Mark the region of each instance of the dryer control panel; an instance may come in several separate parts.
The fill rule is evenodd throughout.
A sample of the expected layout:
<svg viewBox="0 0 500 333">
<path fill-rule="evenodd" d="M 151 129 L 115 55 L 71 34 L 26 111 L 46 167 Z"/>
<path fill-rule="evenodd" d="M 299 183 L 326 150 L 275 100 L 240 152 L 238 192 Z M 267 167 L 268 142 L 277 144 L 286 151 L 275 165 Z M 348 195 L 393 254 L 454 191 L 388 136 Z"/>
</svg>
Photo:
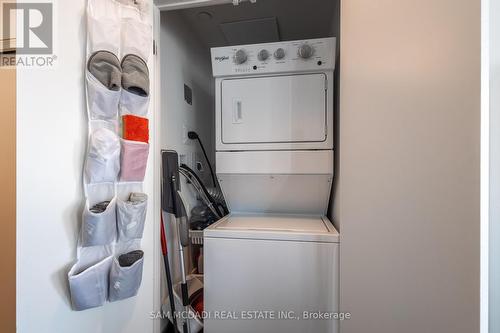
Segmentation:
<svg viewBox="0 0 500 333">
<path fill-rule="evenodd" d="M 330 71 L 335 69 L 335 60 L 336 38 L 327 38 L 293 41 L 270 43 L 211 48 L 213 77 L 236 76 L 275 73 L 322 71 Z"/>
</svg>

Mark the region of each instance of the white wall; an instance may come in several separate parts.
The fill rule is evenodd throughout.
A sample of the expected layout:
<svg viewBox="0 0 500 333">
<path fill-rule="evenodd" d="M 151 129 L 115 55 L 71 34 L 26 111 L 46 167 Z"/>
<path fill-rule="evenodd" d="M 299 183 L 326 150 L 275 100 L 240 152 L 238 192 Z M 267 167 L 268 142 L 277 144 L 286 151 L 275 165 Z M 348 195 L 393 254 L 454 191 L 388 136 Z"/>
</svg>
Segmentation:
<svg viewBox="0 0 500 333">
<path fill-rule="evenodd" d="M 189 162 L 193 160 L 193 153 L 203 164 L 206 170 L 201 175 L 208 185 L 212 187 L 210 173 L 197 142 L 192 140 L 184 140 L 184 128 L 198 132 L 204 144 L 210 159 L 214 161 L 215 154 L 214 147 L 215 143 L 214 124 L 214 91 L 209 49 L 204 47 L 179 13 L 180 12 L 161 12 L 160 42 L 161 76 L 161 144 L 163 149 L 175 149 L 180 155 L 185 154 Z M 190 105 L 184 101 L 184 83 L 193 89 L 193 104 Z"/>
<path fill-rule="evenodd" d="M 162 149 L 175 150 L 180 155 L 186 155 L 188 164 L 195 160 L 201 160 L 204 165 L 204 171 L 200 175 L 207 186 L 211 187 L 212 183 L 209 170 L 197 142 L 190 140 L 185 141 L 184 128 L 196 131 L 200 136 L 204 144 L 215 171 L 214 156 L 215 137 L 214 130 L 214 91 L 209 50 L 203 46 L 181 16 L 175 12 L 161 12 L 160 36 L 161 100 L 161 124 L 160 137 Z M 165 214 L 166 233 L 169 250 L 169 258 L 171 269 L 175 282 L 180 282 L 180 272 L 178 254 L 177 240 L 174 236 L 173 220 Z M 182 192 L 188 203 L 188 212 L 197 204 L 196 195 L 192 187 L 181 176 L 181 184 Z M 193 93 L 193 104 L 189 105 L 184 100 L 184 84 L 191 86 Z M 166 290 L 162 284 L 162 296 L 166 298 Z M 165 283 L 164 277 L 161 283 Z"/>
<path fill-rule="evenodd" d="M 340 139 L 340 169 L 335 211 L 341 227 L 341 310 L 352 312 L 352 319 L 342 322 L 342 333 L 410 333 L 433 332 L 468 333 L 479 332 L 479 243 L 480 219 L 479 213 L 480 109 L 480 1 L 460 0 L 378 0 L 344 0 L 341 8 Z"/>
<path fill-rule="evenodd" d="M 82 183 L 82 174 L 87 138 L 87 123 L 84 94 L 85 42 L 86 27 L 85 10 L 86 0 L 58 1 L 55 15 L 58 21 L 56 33 L 58 68 L 51 70 L 41 70 L 18 68 L 17 95 L 17 157 L 17 323 L 17 332 L 64 333 L 68 332 L 101 333 L 153 332 L 154 321 L 148 317 L 155 307 L 153 259 L 159 250 L 155 246 L 154 205 L 151 199 L 142 245 L 145 255 L 145 260 L 142 285 L 137 297 L 81 312 L 75 312 L 71 310 L 68 292 L 67 273 L 76 257 L 76 244 L 84 201 Z M 157 149 L 152 145 L 145 184 L 145 190 L 153 199 L 153 157 Z M 151 142 L 155 142 L 154 117 L 151 117 Z"/>
</svg>

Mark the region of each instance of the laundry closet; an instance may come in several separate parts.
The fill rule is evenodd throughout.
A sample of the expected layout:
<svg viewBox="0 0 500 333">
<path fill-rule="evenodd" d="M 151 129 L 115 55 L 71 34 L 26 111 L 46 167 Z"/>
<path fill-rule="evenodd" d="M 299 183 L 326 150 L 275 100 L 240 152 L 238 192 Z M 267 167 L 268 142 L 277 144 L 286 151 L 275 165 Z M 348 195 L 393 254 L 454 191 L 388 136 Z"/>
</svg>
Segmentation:
<svg viewBox="0 0 500 333">
<path fill-rule="evenodd" d="M 157 53 L 159 138 L 162 152 L 162 197 L 172 198 L 169 177 L 179 178 L 180 197 L 189 222 L 189 244 L 180 244 L 178 219 L 163 204 L 163 213 L 176 309 L 168 301 L 163 304 L 163 312 L 178 311 L 183 308 L 180 281 L 186 281 L 189 296 L 203 292 L 204 316 L 188 320 L 191 331 L 218 332 L 338 332 L 338 319 L 333 317 L 339 312 L 339 234 L 331 215 L 334 199 L 337 104 L 339 5 L 337 1 L 266 0 L 262 1 L 207 1 L 203 2 L 155 1 L 160 11 L 156 39 Z M 331 320 L 306 320 L 307 313 L 330 313 Z M 166 175 L 173 158 L 179 166 L 179 173 Z M 183 247 L 184 266 L 177 254 Z M 168 299 L 168 286 L 164 286 L 163 299 Z M 189 311 L 200 314 L 192 303 Z M 182 330 L 183 320 L 177 320 L 178 327 Z"/>
</svg>

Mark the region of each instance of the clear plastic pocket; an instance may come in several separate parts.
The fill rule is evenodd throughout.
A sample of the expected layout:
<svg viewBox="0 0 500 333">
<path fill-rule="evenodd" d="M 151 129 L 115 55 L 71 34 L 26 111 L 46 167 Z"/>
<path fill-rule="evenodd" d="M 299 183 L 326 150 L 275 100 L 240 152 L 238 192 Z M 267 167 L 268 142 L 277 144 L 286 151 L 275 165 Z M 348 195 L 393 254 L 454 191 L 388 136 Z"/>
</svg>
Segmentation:
<svg viewBox="0 0 500 333">
<path fill-rule="evenodd" d="M 136 245 L 135 243 L 142 238 L 144 229 L 147 212 L 148 196 L 143 193 L 143 187 L 141 182 L 131 182 L 127 183 L 120 183 L 117 187 L 117 220 L 118 240 L 123 243 L 130 244 L 132 246 L 140 247 L 140 242 Z"/>
<path fill-rule="evenodd" d="M 116 180 L 120 170 L 120 152 L 121 150 L 119 137 L 111 130 L 106 128 L 97 128 L 92 133 L 90 137 L 89 146 L 85 169 L 86 181 L 88 183 L 113 182 Z"/>
<path fill-rule="evenodd" d="M 120 10 L 119 4 L 117 2 L 110 0 L 89 0 L 88 9 L 88 33 L 90 54 L 97 51 L 106 50 L 114 53 L 115 54 L 120 54 L 121 21 L 119 16 Z"/>
<path fill-rule="evenodd" d="M 120 40 L 120 26 L 119 21 L 113 18 L 102 18 L 96 19 L 90 16 L 88 20 L 89 32 L 89 41 L 90 51 L 93 52 L 103 50 L 109 51 L 119 55 L 120 49 L 120 45 L 118 41 Z"/>
<path fill-rule="evenodd" d="M 145 176 L 149 151 L 149 144 L 141 142 L 131 141 L 125 140 L 121 140 L 122 147 L 121 150 L 121 160 L 120 181 L 143 181 Z"/>
<path fill-rule="evenodd" d="M 83 222 L 81 232 L 81 247 L 87 247 L 112 244 L 116 239 L 116 199 L 114 191 L 114 184 L 109 183 L 105 184 L 93 184 L 87 186 L 87 199 L 82 218 Z"/>
<path fill-rule="evenodd" d="M 150 99 L 149 96 L 141 96 L 130 92 L 122 88 L 120 101 L 119 103 L 119 107 L 121 115 L 131 114 L 139 116 L 146 117 L 148 112 Z"/>
<path fill-rule="evenodd" d="M 121 52 L 122 56 L 133 54 L 137 55 L 147 62 L 151 52 L 152 42 L 152 26 L 137 19 L 129 17 L 121 19 L 121 45 L 122 49 Z"/>
<path fill-rule="evenodd" d="M 140 287 L 142 281 L 142 277 L 144 258 L 142 257 L 129 266 L 124 266 L 120 264 L 118 257 L 114 257 L 113 260 L 109 277 L 110 284 L 109 285 L 109 301 L 112 302 L 117 301 L 136 296 Z"/>
<path fill-rule="evenodd" d="M 118 112 L 122 91 L 121 89 L 117 90 L 111 90 L 107 88 L 90 73 L 87 71 L 86 75 L 87 85 L 87 101 L 91 120 L 99 119 L 104 120 L 117 118 Z"/>
<path fill-rule="evenodd" d="M 72 306 L 74 310 L 79 311 L 101 306 L 107 301 L 109 289 L 109 276 L 111 265 L 113 261 L 113 256 L 110 256 L 90 266 L 85 266 L 80 263 L 76 263 L 71 269 L 68 274 L 68 276 Z"/>
<path fill-rule="evenodd" d="M 119 239 L 120 241 L 124 241 L 132 239 L 139 239 L 143 237 L 148 202 L 147 199 L 141 202 L 133 202 L 129 200 L 125 200 L 117 199 L 117 223 Z"/>
</svg>

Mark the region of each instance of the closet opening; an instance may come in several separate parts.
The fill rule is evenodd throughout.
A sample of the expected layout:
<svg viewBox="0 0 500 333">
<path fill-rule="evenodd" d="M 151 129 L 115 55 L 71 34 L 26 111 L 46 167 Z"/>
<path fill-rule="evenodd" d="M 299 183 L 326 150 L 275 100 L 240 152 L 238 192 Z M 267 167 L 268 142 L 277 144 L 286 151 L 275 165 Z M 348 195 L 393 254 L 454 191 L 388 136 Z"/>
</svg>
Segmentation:
<svg viewBox="0 0 500 333">
<path fill-rule="evenodd" d="M 204 230 L 234 211 L 247 210 L 260 214 L 277 215 L 282 212 L 301 217 L 295 223 L 298 232 L 305 232 L 300 225 L 305 223 L 312 233 L 326 227 L 325 234 L 339 228 L 334 219 L 335 166 L 339 154 L 334 148 L 338 139 L 337 121 L 338 113 L 338 67 L 340 12 L 340 1 L 304 0 L 285 0 L 247 1 L 234 5 L 228 1 L 208 1 L 214 5 L 186 8 L 182 1 L 159 1 L 155 4 L 161 9 L 158 41 L 160 113 L 161 121 L 159 131 L 161 149 L 177 152 L 180 171 L 181 196 L 188 216 L 190 242 L 185 255 L 185 268 L 189 292 L 195 293 L 204 286 L 206 265 L 213 262 L 204 260 L 208 245 L 204 241 Z M 179 245 L 175 239 L 176 229 L 174 216 L 163 214 L 174 283 L 182 280 L 182 271 L 178 256 Z M 318 285 L 331 290 L 335 300 L 325 300 L 324 304 L 333 304 L 334 311 L 338 306 L 338 271 L 327 271 L 313 265 L 307 269 L 321 276 Z M 241 230 L 251 224 L 260 230 L 282 230 L 287 222 L 279 217 L 261 222 L 244 217 L 235 222 Z M 315 253 L 316 249 L 301 249 L 297 255 L 299 260 Z M 190 320 L 192 331 L 203 326 L 203 319 Z M 223 304 L 225 295 L 213 295 L 205 283 L 204 295 L 219 298 Z M 327 251 L 334 264 L 339 264 L 336 251 L 333 247 Z M 243 272 L 245 258 L 238 256 L 231 259 L 242 262 L 233 265 Z M 221 79 L 218 75 L 231 67 L 236 68 L 234 73 Z M 336 328 L 322 329 L 319 322 L 309 328 L 336 333 Z M 227 114 L 218 114 L 217 105 L 233 110 Z M 255 276 L 256 281 L 262 281 L 254 288 L 262 288 L 264 276 Z M 246 91 L 241 100 L 232 91 Z M 287 170 L 276 167 L 288 160 Z M 267 72 L 272 65 L 279 68 L 276 73 Z M 163 299 L 168 299 L 168 288 L 163 288 Z M 182 308 L 182 300 L 178 299 L 177 309 Z M 213 245 L 220 251 L 233 251 Z M 164 304 L 164 311 L 170 311 L 169 304 Z M 275 246 L 270 251 L 281 252 Z M 246 292 L 251 292 L 253 287 L 249 285 Z M 284 249 L 283 255 L 292 249 Z M 262 331 L 271 331 L 263 326 Z"/>
</svg>

